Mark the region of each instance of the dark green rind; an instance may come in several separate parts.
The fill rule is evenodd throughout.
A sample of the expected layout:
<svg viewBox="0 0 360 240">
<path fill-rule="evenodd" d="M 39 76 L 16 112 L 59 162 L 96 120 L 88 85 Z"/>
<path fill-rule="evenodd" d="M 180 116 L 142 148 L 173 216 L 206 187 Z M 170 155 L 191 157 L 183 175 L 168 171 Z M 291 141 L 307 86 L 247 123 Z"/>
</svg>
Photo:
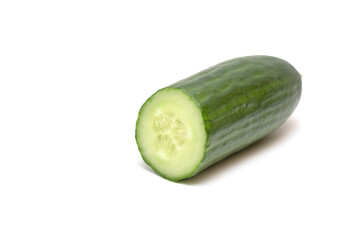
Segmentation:
<svg viewBox="0 0 360 240">
<path fill-rule="evenodd" d="M 295 68 L 287 62 L 278 58 L 267 56 L 250 56 L 230 60 L 211 67 L 174 84 L 168 87 L 182 89 L 194 100 L 201 109 L 206 129 L 207 139 L 204 158 L 192 176 L 233 153 L 242 149 L 272 132 L 282 125 L 295 109 L 300 99 L 302 86 L 301 76 Z"/>
<path fill-rule="evenodd" d="M 250 56 L 230 60 L 216 65 L 171 85 L 166 88 L 174 88 L 183 90 L 197 105 L 201 110 L 207 136 L 203 159 L 192 173 L 176 178 L 170 178 L 160 172 L 142 155 L 144 161 L 160 175 L 168 180 L 177 181 L 194 176 L 201 171 L 232 154 L 259 140 L 275 130 L 282 125 L 295 109 L 300 99 L 302 86 L 301 76 L 293 66 L 281 59 L 268 56 Z M 143 151 L 139 148 L 140 154 Z M 147 101 L 151 100 L 151 96 Z"/>
</svg>

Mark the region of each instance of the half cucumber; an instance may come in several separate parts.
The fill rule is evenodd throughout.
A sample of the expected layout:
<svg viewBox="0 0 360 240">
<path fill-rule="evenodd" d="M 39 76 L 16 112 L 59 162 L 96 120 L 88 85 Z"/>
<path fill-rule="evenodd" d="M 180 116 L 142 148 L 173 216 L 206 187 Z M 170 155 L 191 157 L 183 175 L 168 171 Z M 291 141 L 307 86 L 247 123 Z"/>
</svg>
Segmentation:
<svg viewBox="0 0 360 240">
<path fill-rule="evenodd" d="M 175 181 L 191 177 L 215 163 L 257 141 L 275 130 L 282 125 L 295 109 L 300 99 L 302 86 L 301 76 L 294 67 L 284 60 L 275 57 L 265 56 L 248 56 L 229 60 L 209 68 L 173 84 L 158 91 L 148 99 L 140 109 L 136 126 L 136 139 L 139 150 L 145 162 L 164 178 Z"/>
</svg>

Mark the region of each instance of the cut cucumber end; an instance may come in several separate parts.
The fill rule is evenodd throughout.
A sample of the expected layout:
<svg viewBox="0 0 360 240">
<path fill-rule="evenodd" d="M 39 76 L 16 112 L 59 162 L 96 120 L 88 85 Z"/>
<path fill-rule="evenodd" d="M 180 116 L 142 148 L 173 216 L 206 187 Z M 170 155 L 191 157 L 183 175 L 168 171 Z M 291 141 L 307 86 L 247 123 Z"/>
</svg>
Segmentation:
<svg viewBox="0 0 360 240">
<path fill-rule="evenodd" d="M 206 139 L 206 132 L 200 108 L 197 105 L 183 90 L 174 88 L 166 88 L 157 92 L 146 101 L 140 110 L 136 128 L 136 140 L 141 154 L 145 162 L 164 178 L 174 181 L 177 181 L 192 176 L 200 164 L 204 156 Z"/>
</svg>

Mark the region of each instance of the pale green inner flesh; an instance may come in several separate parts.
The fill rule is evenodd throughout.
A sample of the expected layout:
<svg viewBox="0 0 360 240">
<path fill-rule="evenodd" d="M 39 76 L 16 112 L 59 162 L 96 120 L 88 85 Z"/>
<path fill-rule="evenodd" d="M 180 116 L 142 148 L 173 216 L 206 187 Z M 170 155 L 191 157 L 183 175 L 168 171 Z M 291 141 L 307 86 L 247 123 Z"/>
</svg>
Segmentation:
<svg viewBox="0 0 360 240">
<path fill-rule="evenodd" d="M 177 179 L 189 175 L 194 172 L 202 160 L 205 146 L 206 136 L 204 125 L 200 109 L 190 97 L 181 90 L 168 88 L 160 91 L 150 98 L 144 105 L 140 113 L 137 128 L 137 138 L 140 149 L 144 158 L 148 163 L 151 166 L 162 175 L 168 178 Z"/>
<path fill-rule="evenodd" d="M 179 151 L 181 151 L 182 146 L 191 138 L 191 132 L 187 126 L 178 118 L 171 112 L 161 110 L 154 114 L 153 124 L 153 128 L 157 136 L 155 142 L 155 146 L 158 152 L 158 154 L 161 158 L 168 159 Z"/>
</svg>

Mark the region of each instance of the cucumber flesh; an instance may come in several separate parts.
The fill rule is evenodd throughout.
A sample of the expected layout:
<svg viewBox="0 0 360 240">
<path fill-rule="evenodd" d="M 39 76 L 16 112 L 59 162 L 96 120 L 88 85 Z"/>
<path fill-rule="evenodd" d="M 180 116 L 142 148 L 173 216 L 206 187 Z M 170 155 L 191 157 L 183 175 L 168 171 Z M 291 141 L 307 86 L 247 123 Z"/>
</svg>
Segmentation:
<svg viewBox="0 0 360 240">
<path fill-rule="evenodd" d="M 204 151 L 206 143 L 206 133 L 201 110 L 188 94 L 181 89 L 169 88 L 160 90 L 148 99 L 139 112 L 139 117 L 137 122 L 136 137 L 139 149 L 145 162 L 153 168 L 156 172 L 170 180 L 182 179 L 191 176 L 196 170 L 204 156 Z"/>
</svg>

